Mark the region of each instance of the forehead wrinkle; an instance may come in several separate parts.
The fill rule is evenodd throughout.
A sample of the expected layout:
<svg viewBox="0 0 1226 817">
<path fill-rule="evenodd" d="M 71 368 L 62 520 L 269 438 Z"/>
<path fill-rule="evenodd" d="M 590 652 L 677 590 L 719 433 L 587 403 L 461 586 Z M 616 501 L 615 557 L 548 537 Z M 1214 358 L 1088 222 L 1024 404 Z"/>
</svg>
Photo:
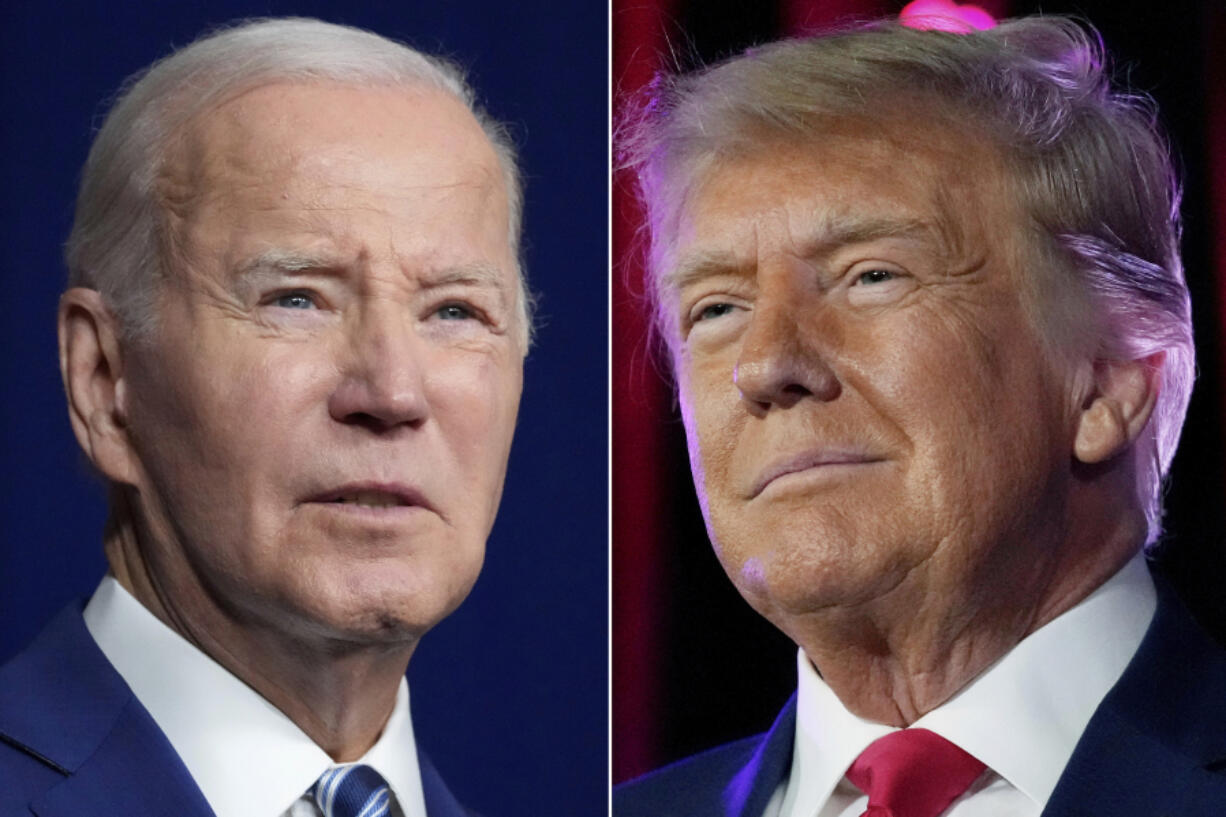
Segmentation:
<svg viewBox="0 0 1226 817">
<path fill-rule="evenodd" d="M 949 218 L 942 217 L 932 220 L 908 216 L 881 216 L 869 214 L 861 215 L 835 211 L 816 215 L 816 224 L 790 229 L 793 235 L 799 233 L 794 252 L 800 258 L 815 259 L 827 256 L 845 246 L 892 238 L 915 239 L 933 244 L 941 256 L 956 257 L 963 243 L 962 233 Z M 737 277 L 751 277 L 758 263 L 749 254 L 725 249 L 701 249 L 685 257 L 664 276 L 664 284 L 675 291 L 680 291 L 699 281 L 720 275 L 733 275 Z"/>
<path fill-rule="evenodd" d="M 256 128 L 245 117 L 224 104 L 212 107 L 206 116 L 199 116 L 183 125 L 168 139 L 156 172 L 155 191 L 160 204 L 180 221 L 206 206 L 253 190 L 257 195 L 245 205 L 258 210 L 280 210 L 285 204 L 278 200 L 264 200 L 272 176 L 292 178 L 298 199 L 292 205 L 295 210 L 324 213 L 378 208 L 352 200 L 336 206 L 325 202 L 328 194 L 342 191 L 368 195 L 377 192 L 374 185 L 360 181 L 338 183 L 310 169 L 319 152 L 295 148 L 287 151 L 269 149 L 270 128 Z M 411 199 L 430 192 L 441 194 L 460 189 L 473 189 L 487 196 L 505 195 L 503 175 L 488 162 L 475 162 L 463 167 L 464 175 L 453 180 L 401 185 L 398 192 L 378 191 L 384 199 Z M 345 159 L 360 163 L 366 161 L 363 153 L 355 151 L 343 152 Z M 487 146 L 492 164 L 498 165 L 492 147 Z M 224 184 L 210 183 L 223 178 Z"/>
<path fill-rule="evenodd" d="M 295 206 L 305 210 L 318 211 L 381 210 L 379 205 L 363 202 L 360 198 L 356 200 L 346 200 L 343 204 L 333 205 L 320 202 L 320 194 L 338 191 L 353 192 L 369 197 L 374 196 L 381 200 L 404 200 L 417 199 L 422 192 L 446 193 L 463 190 L 473 190 L 493 195 L 500 191 L 487 169 L 473 168 L 474 177 L 445 182 L 433 182 L 417 184 L 402 184 L 391 190 L 376 190 L 368 184 L 357 182 L 342 184 L 306 179 L 315 183 L 308 188 L 314 201 L 296 202 Z"/>
<path fill-rule="evenodd" d="M 962 244 L 961 231 L 943 208 L 935 208 L 935 218 L 928 218 L 905 210 L 897 213 L 858 212 L 843 207 L 814 213 L 813 222 L 793 229 L 793 234 L 800 235 L 795 243 L 797 255 L 808 260 L 830 255 L 845 246 L 863 244 L 886 239 L 906 239 L 930 244 L 942 256 L 953 256 L 957 247 Z"/>
<path fill-rule="evenodd" d="M 921 106 L 922 115 L 913 111 L 910 102 L 884 117 L 849 117 L 822 124 L 821 132 L 832 142 L 843 144 L 838 153 L 866 152 L 867 158 L 914 156 L 934 164 L 947 175 L 952 174 L 947 147 L 932 157 L 933 149 L 926 141 L 916 146 L 916 122 L 931 124 L 923 129 L 941 134 L 943 142 L 951 129 L 964 136 L 972 149 L 969 154 L 956 156 L 958 172 L 970 162 L 987 171 L 993 183 L 999 180 L 1000 158 L 996 150 L 980 147 L 984 135 L 967 133 L 967 126 L 958 119 L 948 120 Z M 681 231 L 680 225 L 694 216 L 693 203 L 717 179 L 722 169 L 759 163 L 776 166 L 786 152 L 800 152 L 807 162 L 809 148 L 822 146 L 815 133 L 805 140 L 769 131 L 756 133 L 757 138 L 720 151 L 711 151 L 695 161 L 684 181 L 683 192 L 674 201 L 670 234 L 674 246 Z M 930 220 L 901 212 L 896 218 L 899 231 L 927 225 L 938 246 L 950 256 L 959 254 L 965 238 L 958 215 L 971 204 L 956 201 L 945 183 L 929 184 L 925 202 L 933 211 Z M 821 192 L 815 192 L 812 217 L 817 225 L 807 228 L 810 233 L 830 232 L 829 244 L 894 236 L 890 223 L 873 224 L 872 213 L 856 214 L 848 205 L 821 199 Z M 813 238 L 807 242 L 813 251 L 821 250 L 819 239 Z M 864 218 L 863 235 L 853 221 Z M 664 226 L 663 222 L 652 227 L 656 233 Z M 671 279 L 666 274 L 661 280 L 666 284 Z M 889 221 L 889 212 L 879 221 Z M 661 264 L 663 270 L 672 265 Z"/>
<path fill-rule="evenodd" d="M 273 248 L 262 252 L 240 265 L 236 273 L 241 277 L 254 278 L 264 275 L 292 275 L 305 272 L 313 274 L 342 274 L 344 271 L 367 266 L 364 262 L 366 252 L 347 260 L 335 253 L 302 251 Z M 411 266 L 401 263 L 400 267 L 406 278 L 417 278 L 419 289 L 428 290 L 452 286 L 466 286 L 493 290 L 505 300 L 507 287 L 506 274 L 497 266 L 479 263 L 451 266 L 414 273 Z"/>
</svg>

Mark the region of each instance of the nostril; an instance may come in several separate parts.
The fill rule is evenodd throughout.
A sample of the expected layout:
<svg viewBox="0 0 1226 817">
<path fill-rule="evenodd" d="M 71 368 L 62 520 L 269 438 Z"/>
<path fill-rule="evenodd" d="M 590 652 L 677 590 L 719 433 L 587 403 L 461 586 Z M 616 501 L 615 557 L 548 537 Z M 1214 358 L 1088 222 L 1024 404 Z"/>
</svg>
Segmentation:
<svg viewBox="0 0 1226 817">
<path fill-rule="evenodd" d="M 430 410 L 424 383 L 414 368 L 400 369 L 396 380 L 380 372 L 356 370 L 338 384 L 328 399 L 328 409 L 332 418 L 340 423 L 381 431 L 398 426 L 418 427 L 429 416 Z"/>
<path fill-rule="evenodd" d="M 357 426 L 376 432 L 382 433 L 398 424 L 396 423 L 387 421 L 375 415 L 364 412 L 353 412 L 344 416 L 341 421 L 346 424 Z"/>
<path fill-rule="evenodd" d="M 743 399 L 764 409 L 774 406 L 785 408 L 810 398 L 825 402 L 836 399 L 841 394 L 841 382 L 822 361 L 798 357 L 787 360 L 778 360 L 769 365 L 739 368 L 734 374 L 734 382 Z"/>
</svg>

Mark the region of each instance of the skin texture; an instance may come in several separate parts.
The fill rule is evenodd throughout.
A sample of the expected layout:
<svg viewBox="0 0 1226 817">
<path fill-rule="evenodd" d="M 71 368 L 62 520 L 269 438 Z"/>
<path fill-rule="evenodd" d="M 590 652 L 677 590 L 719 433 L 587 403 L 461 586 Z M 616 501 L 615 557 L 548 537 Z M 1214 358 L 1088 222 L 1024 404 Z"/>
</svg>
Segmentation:
<svg viewBox="0 0 1226 817">
<path fill-rule="evenodd" d="M 105 545 L 113 573 L 152 611 L 284 711 L 338 761 L 357 759 L 378 738 L 417 640 L 464 599 L 478 574 L 500 496 L 522 383 L 517 271 L 508 238 L 506 192 L 494 152 L 467 109 L 446 94 L 427 88 L 362 89 L 331 84 L 279 84 L 249 90 L 189 124 L 171 146 L 157 184 L 166 215 L 166 278 L 157 287 L 157 327 L 151 339 L 126 343 L 97 292 L 71 289 L 60 308 L 61 357 L 74 428 L 88 455 L 113 484 L 114 514 Z M 362 503 L 331 502 L 369 490 Z"/>
<path fill-rule="evenodd" d="M 1149 417 L 1155 395 L 1152 368 L 1144 361 L 1096 361 L 1092 354 L 1053 354 L 1039 330 L 1026 276 L 1037 274 L 1025 242 L 1024 222 L 992 150 L 961 134 L 910 120 L 845 124 L 805 144 L 769 143 L 766 149 L 723 159 L 694 186 L 685 205 L 666 273 L 677 330 L 671 341 L 696 484 L 716 553 L 735 585 L 751 605 L 797 642 L 844 703 L 860 717 L 905 726 L 947 699 L 1029 633 L 1089 594 L 1141 546 L 1145 526 L 1133 488 L 1131 445 Z"/>
</svg>

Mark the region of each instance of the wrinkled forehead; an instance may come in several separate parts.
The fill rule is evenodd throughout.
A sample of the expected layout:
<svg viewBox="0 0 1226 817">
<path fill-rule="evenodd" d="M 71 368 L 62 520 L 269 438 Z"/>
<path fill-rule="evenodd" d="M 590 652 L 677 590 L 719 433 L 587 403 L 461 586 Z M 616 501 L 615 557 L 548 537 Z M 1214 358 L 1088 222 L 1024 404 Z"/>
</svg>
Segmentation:
<svg viewBox="0 0 1226 817">
<path fill-rule="evenodd" d="M 704 229 L 704 223 L 715 211 L 725 215 L 769 209 L 771 193 L 755 187 L 755 167 L 775 179 L 799 168 L 824 172 L 824 185 L 781 191 L 813 201 L 813 232 L 858 234 L 857 223 L 868 227 L 923 218 L 951 249 L 986 230 L 984 222 L 996 216 L 1020 227 L 1023 221 L 1005 162 L 995 143 L 973 128 L 932 113 L 902 110 L 887 114 L 818 120 L 804 133 L 765 128 L 749 129 L 699 150 L 692 150 L 661 158 L 653 172 L 658 176 L 648 200 L 651 241 L 649 263 L 654 295 L 664 301 L 677 291 L 678 273 L 692 266 L 697 255 L 736 250 L 737 236 L 727 231 Z"/>
<path fill-rule="evenodd" d="M 485 200 L 496 200 L 500 213 L 507 214 L 507 189 L 494 148 L 467 107 L 447 92 L 428 86 L 355 86 L 329 82 L 268 83 L 243 91 L 181 125 L 167 143 L 157 181 L 160 203 L 173 216 L 183 217 L 214 200 L 240 198 L 317 197 L 316 206 L 328 208 L 327 191 L 383 197 L 414 196 L 426 191 L 474 190 Z"/>
</svg>

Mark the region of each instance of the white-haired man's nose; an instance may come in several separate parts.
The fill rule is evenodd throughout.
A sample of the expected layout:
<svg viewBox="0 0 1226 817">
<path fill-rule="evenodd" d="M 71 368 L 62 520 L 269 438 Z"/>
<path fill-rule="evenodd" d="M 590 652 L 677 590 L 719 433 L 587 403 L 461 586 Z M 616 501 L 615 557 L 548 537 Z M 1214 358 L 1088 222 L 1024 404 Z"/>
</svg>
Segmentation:
<svg viewBox="0 0 1226 817">
<path fill-rule="evenodd" d="M 416 332 L 411 319 L 393 309 L 375 307 L 366 311 L 351 332 L 341 368 L 341 379 L 329 398 L 328 406 L 331 416 L 338 422 L 364 426 L 376 431 L 384 431 L 403 426 L 418 427 L 429 417 L 430 407 L 426 392 L 426 374 L 423 359 L 426 345 Z"/>
</svg>

